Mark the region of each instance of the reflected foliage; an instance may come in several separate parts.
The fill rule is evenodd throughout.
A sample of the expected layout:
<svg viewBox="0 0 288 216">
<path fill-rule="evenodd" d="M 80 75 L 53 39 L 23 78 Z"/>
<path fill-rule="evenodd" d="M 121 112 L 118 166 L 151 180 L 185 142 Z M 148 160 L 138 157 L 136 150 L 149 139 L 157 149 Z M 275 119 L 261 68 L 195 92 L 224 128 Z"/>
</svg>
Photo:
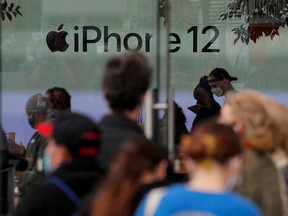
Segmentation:
<svg viewBox="0 0 288 216">
<path fill-rule="evenodd" d="M 262 37 L 270 37 L 272 41 L 276 35 L 280 36 L 279 32 L 279 28 L 282 27 L 284 28 L 287 24 L 288 16 L 288 4 L 287 0 L 255 0 L 251 1 L 245 0 L 230 0 L 223 14 L 220 15 L 219 19 L 224 20 L 241 20 L 243 24 L 231 30 L 236 36 L 234 43 L 235 45 L 240 39 L 242 43 L 249 44 L 250 39 L 255 43 Z"/>
<path fill-rule="evenodd" d="M 169 2 L 166 0 L 160 0 L 159 3 L 159 14 L 160 18 L 164 18 L 164 25 L 166 25 L 168 17 L 167 16 L 168 6 Z"/>
<path fill-rule="evenodd" d="M 1 18 L 3 22 L 6 18 L 10 21 L 12 21 L 13 17 L 14 14 L 14 17 L 17 17 L 18 15 L 23 16 L 19 10 L 20 8 L 19 4 L 18 6 L 13 5 L 15 4 L 14 3 L 10 3 L 10 5 L 8 4 L 6 0 L 5 0 L 3 4 L 2 2 L 0 8 L 1 14 Z"/>
</svg>

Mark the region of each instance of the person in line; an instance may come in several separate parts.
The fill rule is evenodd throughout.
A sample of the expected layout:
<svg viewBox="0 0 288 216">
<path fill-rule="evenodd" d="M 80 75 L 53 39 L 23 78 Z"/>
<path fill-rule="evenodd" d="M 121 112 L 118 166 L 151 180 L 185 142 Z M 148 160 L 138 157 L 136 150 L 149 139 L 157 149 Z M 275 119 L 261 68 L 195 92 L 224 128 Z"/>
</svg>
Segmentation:
<svg viewBox="0 0 288 216">
<path fill-rule="evenodd" d="M 30 191 L 27 195 L 22 198 L 16 209 L 15 216 L 69 216 L 77 212 L 77 209 L 80 208 L 82 201 L 103 178 L 103 170 L 96 164 L 95 159 L 99 151 L 99 146 L 101 142 L 101 136 L 98 125 L 94 123 L 91 119 L 83 115 L 74 113 L 68 113 L 58 117 L 54 124 L 49 123 L 37 125 L 40 134 L 48 138 L 48 144 L 45 153 L 44 167 L 46 173 L 51 173 L 39 186 Z"/>
<path fill-rule="evenodd" d="M 174 112 L 174 146 L 177 147 L 180 142 L 182 136 L 183 137 L 185 135 L 189 134 L 189 133 L 186 126 L 186 117 L 183 111 L 182 107 L 178 106 L 180 105 L 174 101 L 173 100 Z M 160 119 L 154 118 L 156 119 L 154 120 L 159 122 L 157 123 L 160 130 L 159 129 L 159 134 L 161 134 L 160 139 L 159 141 L 164 148 L 167 148 L 167 142 L 164 141 L 166 140 L 165 137 L 164 139 L 167 128 L 167 119 L 168 113 L 169 112 L 165 111 L 163 117 Z"/>
<path fill-rule="evenodd" d="M 103 136 L 103 143 L 100 149 L 100 154 L 98 158 L 99 165 L 105 170 L 108 170 L 111 162 L 115 154 L 119 148 L 122 141 L 131 137 L 145 137 L 145 136 L 142 130 L 137 124 L 137 117 L 145 98 L 145 94 L 149 86 L 152 74 L 152 69 L 147 59 L 143 54 L 135 52 L 130 52 L 113 57 L 107 62 L 103 76 L 102 83 L 102 87 L 104 94 L 104 96 L 108 103 L 110 111 L 100 122 L 100 126 Z"/>
<path fill-rule="evenodd" d="M 276 216 L 287 215 L 287 191 L 284 179 L 283 173 L 280 173 L 272 159 L 272 155 L 278 151 L 287 152 L 287 127 L 287 114 L 281 113 L 280 106 L 264 95 L 258 92 L 250 90 L 247 90 L 227 97 L 224 105 L 221 111 L 219 121 L 228 125 L 233 126 L 234 130 L 239 134 L 242 145 L 245 149 L 244 154 L 244 161 L 240 179 L 235 186 L 235 191 L 240 193 L 256 202 L 262 210 L 265 216 Z M 284 154 L 284 159 L 285 157 L 287 162 L 287 154 Z M 276 161 L 280 162 L 280 157 Z M 286 124 L 283 124 L 285 120 Z"/>
<path fill-rule="evenodd" d="M 47 142 L 45 138 L 40 134 L 36 131 L 32 136 L 27 146 L 27 150 L 22 144 L 17 144 L 12 140 L 8 138 L 8 149 L 10 153 L 15 155 L 19 157 L 25 157 L 29 163 L 28 169 L 24 173 L 20 178 L 18 186 L 19 191 L 21 196 L 22 196 L 33 186 L 38 184 L 45 176 L 42 165 L 41 165 L 43 160 L 44 152 Z M 36 124 L 48 121 L 47 120 L 47 113 L 50 107 L 50 104 L 46 97 L 39 93 L 34 95 L 30 97 L 26 103 L 26 112 L 28 117 L 28 121 L 31 127 L 35 129 Z"/>
<path fill-rule="evenodd" d="M 126 216 L 132 215 L 132 214 L 147 190 L 162 183 L 166 176 L 167 165 L 168 163 L 165 155 L 161 148 L 151 141 L 143 138 L 127 139 L 121 146 L 112 163 L 106 179 L 100 187 L 93 200 L 92 207 L 92 215 L 119 216 L 117 215 Z"/>
<path fill-rule="evenodd" d="M 142 201 L 135 212 L 134 216 L 151 215 L 155 216 L 172 215 L 195 215 L 242 216 L 246 215 L 253 216 L 257 216 L 261 215 L 255 204 L 229 190 L 230 179 L 236 177 L 242 161 L 241 154 L 242 150 L 238 136 L 233 130 L 232 127 L 217 123 L 215 119 L 199 123 L 192 132 L 190 136 L 185 138 L 181 143 L 180 149 L 184 156 L 184 161 L 189 177 L 188 183 L 177 184 L 164 188 L 158 188 L 151 191 Z"/>
<path fill-rule="evenodd" d="M 226 98 L 227 93 L 230 92 L 237 92 L 233 86 L 231 82 L 237 80 L 237 78 L 230 75 L 225 69 L 221 68 L 214 68 L 210 73 L 208 77 L 208 81 L 211 88 L 212 93 L 218 97 L 225 96 Z"/>
<path fill-rule="evenodd" d="M 196 100 L 196 105 L 195 105 L 188 107 L 188 109 L 196 114 L 196 116 L 192 124 L 192 126 L 190 131 L 191 133 L 194 126 L 198 123 L 203 120 L 210 117 L 217 116 L 221 113 L 220 112 L 221 107 L 218 102 L 214 99 L 213 94 L 211 91 L 211 88 L 207 80 L 208 76 L 202 76 L 200 80 L 198 85 L 196 86 L 194 90 L 193 95 Z"/>
</svg>

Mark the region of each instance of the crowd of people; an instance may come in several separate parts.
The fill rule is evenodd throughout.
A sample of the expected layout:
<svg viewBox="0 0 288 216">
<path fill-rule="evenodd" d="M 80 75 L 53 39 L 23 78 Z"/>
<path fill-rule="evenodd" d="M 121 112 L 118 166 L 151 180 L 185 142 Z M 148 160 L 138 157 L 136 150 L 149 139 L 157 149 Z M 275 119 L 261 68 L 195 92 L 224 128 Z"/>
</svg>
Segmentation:
<svg viewBox="0 0 288 216">
<path fill-rule="evenodd" d="M 181 107 L 175 102 L 175 127 L 177 138 L 175 144 L 185 166 L 186 178 L 179 182 L 174 182 L 172 165 L 162 145 L 146 138 L 142 129 L 137 123 L 138 114 L 144 102 L 146 93 L 151 83 L 152 68 L 144 54 L 134 52 L 130 52 L 110 58 L 107 62 L 103 73 L 102 86 L 104 96 L 109 106 L 109 111 L 98 124 L 84 114 L 71 112 L 71 96 L 66 89 L 58 87 L 50 88 L 43 94 L 37 93 L 28 99 L 25 108 L 29 124 L 36 131 L 26 146 L 11 139 L 7 139 L 1 127 L 1 150 L 6 154 L 5 161 L 11 156 L 25 159 L 28 168 L 22 173 L 18 187 L 21 197 L 20 201 L 12 215 L 19 216 L 61 216 L 70 215 L 95 216 L 168 215 L 267 216 L 283 216 L 288 215 L 287 181 L 285 175 L 288 169 L 288 110 L 286 106 L 273 100 L 261 93 L 253 90 L 236 91 L 230 82 L 238 79 L 221 68 L 214 68 L 209 75 L 202 77 L 192 93 L 197 103 L 188 108 L 197 115 L 189 132 L 185 126 L 186 119 Z M 225 102 L 222 108 L 215 100 L 213 96 L 225 96 Z M 1 176 L 2 180 L 8 176 Z"/>
</svg>

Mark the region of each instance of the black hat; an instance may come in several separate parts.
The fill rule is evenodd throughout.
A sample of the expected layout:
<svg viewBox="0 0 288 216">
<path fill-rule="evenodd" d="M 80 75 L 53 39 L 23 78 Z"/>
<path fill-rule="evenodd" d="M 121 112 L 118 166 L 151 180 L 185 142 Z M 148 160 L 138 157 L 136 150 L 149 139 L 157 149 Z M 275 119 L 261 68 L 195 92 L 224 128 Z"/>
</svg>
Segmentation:
<svg viewBox="0 0 288 216">
<path fill-rule="evenodd" d="M 41 135 L 47 138 L 53 138 L 58 145 L 65 145 L 74 158 L 89 157 L 94 157 L 98 154 L 101 140 L 99 127 L 92 120 L 87 117 L 80 114 L 72 113 L 66 113 L 61 116 L 53 123 L 43 123 L 36 125 L 36 128 Z"/>
<path fill-rule="evenodd" d="M 209 82 L 217 81 L 225 79 L 232 81 L 238 80 L 236 79 L 238 78 L 231 76 L 230 75 L 225 69 L 221 68 L 216 68 L 214 69 L 210 72 L 209 77 L 213 76 L 213 79 L 209 79 Z"/>
</svg>

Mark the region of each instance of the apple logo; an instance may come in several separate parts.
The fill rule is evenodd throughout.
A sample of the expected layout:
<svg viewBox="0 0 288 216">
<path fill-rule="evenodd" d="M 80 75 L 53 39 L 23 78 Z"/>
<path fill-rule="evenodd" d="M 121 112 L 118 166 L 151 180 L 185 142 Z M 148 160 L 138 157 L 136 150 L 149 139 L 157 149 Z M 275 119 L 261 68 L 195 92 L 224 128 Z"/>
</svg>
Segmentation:
<svg viewBox="0 0 288 216">
<path fill-rule="evenodd" d="M 58 28 L 57 31 L 52 31 L 47 34 L 46 38 L 46 42 L 49 49 L 53 52 L 57 51 L 64 52 L 68 49 L 69 45 L 66 41 L 66 36 L 69 34 L 65 31 L 60 31 L 63 27 L 65 25 L 61 24 Z"/>
</svg>

